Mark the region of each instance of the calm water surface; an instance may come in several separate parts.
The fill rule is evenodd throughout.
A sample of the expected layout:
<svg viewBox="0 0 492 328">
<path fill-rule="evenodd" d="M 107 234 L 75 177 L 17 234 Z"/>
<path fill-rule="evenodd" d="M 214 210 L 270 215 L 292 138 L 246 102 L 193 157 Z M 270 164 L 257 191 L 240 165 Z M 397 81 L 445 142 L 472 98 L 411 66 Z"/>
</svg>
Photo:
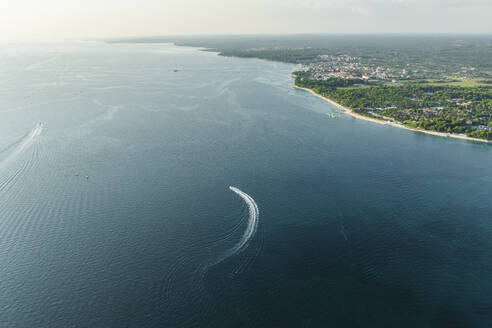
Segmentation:
<svg viewBox="0 0 492 328">
<path fill-rule="evenodd" d="M 0 50 L 0 299 L 0 327 L 492 327 L 492 146 L 431 136 L 345 117 L 333 119 L 325 114 L 336 110 L 331 105 L 302 91 L 293 89 L 290 74 L 296 66 L 256 60 L 220 57 L 212 53 L 166 45 L 120 45 L 84 42 L 77 43 L 3 44 Z M 235 253 L 251 222 L 246 201 L 228 188 L 233 185 L 251 196 L 259 208 L 258 226 L 243 248 Z"/>
</svg>

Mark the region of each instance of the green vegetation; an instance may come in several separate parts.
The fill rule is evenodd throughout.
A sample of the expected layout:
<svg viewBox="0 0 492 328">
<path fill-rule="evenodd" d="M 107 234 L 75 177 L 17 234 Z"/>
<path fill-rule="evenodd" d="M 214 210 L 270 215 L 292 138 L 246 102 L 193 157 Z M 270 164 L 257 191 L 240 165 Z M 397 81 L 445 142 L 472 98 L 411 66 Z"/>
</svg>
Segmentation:
<svg viewBox="0 0 492 328">
<path fill-rule="evenodd" d="M 453 80 L 421 80 L 409 81 L 409 83 L 414 83 L 431 85 L 438 86 L 445 86 L 468 87 L 475 87 L 488 86 L 492 86 L 492 80 L 485 80 L 477 78 L 472 79 L 462 80 L 457 80 L 451 79 Z"/>
<path fill-rule="evenodd" d="M 492 106 L 492 87 L 466 87 L 440 86 L 424 84 L 379 85 L 368 85 L 364 87 L 346 87 L 363 82 L 359 80 L 339 79 L 318 80 L 310 78 L 307 72 L 297 72 L 295 82 L 297 86 L 311 89 L 320 94 L 334 100 L 344 106 L 350 108 L 360 114 L 386 120 L 393 120 L 411 127 L 440 132 L 465 134 L 472 137 L 492 140 L 492 114 L 490 110 Z"/>
</svg>

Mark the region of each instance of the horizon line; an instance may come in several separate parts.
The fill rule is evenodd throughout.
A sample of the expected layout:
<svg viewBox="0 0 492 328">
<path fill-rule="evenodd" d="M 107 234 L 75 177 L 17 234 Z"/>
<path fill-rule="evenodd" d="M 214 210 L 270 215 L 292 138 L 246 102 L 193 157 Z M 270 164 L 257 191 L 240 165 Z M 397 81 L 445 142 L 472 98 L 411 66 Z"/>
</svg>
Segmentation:
<svg viewBox="0 0 492 328">
<path fill-rule="evenodd" d="M 195 38 L 218 37 L 273 37 L 277 36 L 281 37 L 292 36 L 415 36 L 419 37 L 428 36 L 471 36 L 492 37 L 492 33 L 486 32 L 481 33 L 477 32 L 471 33 L 445 32 L 366 32 L 368 33 L 360 32 L 300 32 L 298 33 L 250 33 L 218 34 L 212 33 L 208 34 L 166 34 L 144 35 L 112 36 L 90 37 L 56 38 L 13 39 L 8 39 L 0 40 L 1 43 L 12 42 L 33 42 L 78 41 L 111 41 L 116 40 L 139 39 L 173 38 Z"/>
</svg>

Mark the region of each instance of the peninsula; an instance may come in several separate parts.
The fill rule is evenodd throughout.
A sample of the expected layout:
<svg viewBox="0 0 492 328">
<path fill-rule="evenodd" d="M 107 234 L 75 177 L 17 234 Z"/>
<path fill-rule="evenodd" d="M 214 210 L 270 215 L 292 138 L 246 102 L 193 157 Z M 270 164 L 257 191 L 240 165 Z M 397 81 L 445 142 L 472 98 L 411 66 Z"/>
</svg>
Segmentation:
<svg viewBox="0 0 492 328">
<path fill-rule="evenodd" d="M 295 74 L 295 86 L 311 91 L 336 105 L 355 117 L 435 135 L 488 142 L 492 141 L 492 36 L 438 35 L 419 36 L 405 35 L 295 35 L 275 36 L 264 36 L 161 38 L 143 38 L 127 40 L 122 42 L 172 42 L 177 45 L 199 47 L 206 51 L 217 52 L 221 55 L 248 58 L 256 58 L 281 62 L 299 64 Z"/>
</svg>

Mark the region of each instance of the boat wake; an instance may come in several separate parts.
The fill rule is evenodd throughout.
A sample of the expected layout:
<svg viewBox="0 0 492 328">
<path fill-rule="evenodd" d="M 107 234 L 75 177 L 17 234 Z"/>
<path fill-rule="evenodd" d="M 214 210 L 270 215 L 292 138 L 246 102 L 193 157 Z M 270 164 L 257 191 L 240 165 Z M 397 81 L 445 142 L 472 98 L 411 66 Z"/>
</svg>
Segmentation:
<svg viewBox="0 0 492 328">
<path fill-rule="evenodd" d="M 219 264 L 230 258 L 239 254 L 247 248 L 258 230 L 259 218 L 259 209 L 257 204 L 253 198 L 246 193 L 235 187 L 231 186 L 228 188 L 241 197 L 248 207 L 248 221 L 247 226 L 240 240 L 231 248 L 224 253 L 212 263 L 209 263 L 204 270 L 206 272 L 210 268 Z M 258 254 L 254 254 L 244 259 L 235 270 L 235 274 L 241 272 L 254 258 Z"/>
<path fill-rule="evenodd" d="M 42 133 L 43 127 L 44 127 L 42 123 L 38 123 L 18 144 L 7 156 L 0 161 L 0 169 L 4 169 L 9 163 L 21 154 L 27 149 L 31 146 L 38 136 Z"/>
<path fill-rule="evenodd" d="M 250 241 L 255 234 L 257 230 L 259 218 L 259 211 L 258 206 L 252 197 L 235 187 L 230 186 L 229 189 L 238 195 L 244 200 L 248 207 L 249 211 L 249 219 L 247 227 L 241 239 L 226 255 L 222 260 L 224 260 L 229 257 L 237 254 L 244 250 L 248 245 Z"/>
<path fill-rule="evenodd" d="M 223 270 L 216 273 L 233 279 L 246 270 L 260 254 L 263 242 L 261 236 L 256 244 L 252 246 L 252 242 L 259 230 L 259 209 L 257 204 L 253 198 L 236 187 L 230 186 L 229 189 L 243 199 L 246 204 L 248 209 L 248 213 L 240 217 L 237 223 L 232 228 L 228 229 L 212 240 L 208 237 L 201 241 L 191 245 L 187 251 L 192 252 L 202 252 L 203 248 L 213 248 L 232 238 L 236 235 L 237 228 L 241 226 L 247 220 L 247 225 L 239 240 L 230 248 L 217 257 L 211 262 L 208 261 L 196 267 L 192 274 L 188 283 L 189 289 L 185 292 L 175 287 L 175 283 L 178 279 L 179 268 L 189 266 L 188 257 L 177 256 L 169 273 L 164 276 L 159 291 L 164 295 L 164 299 L 169 307 L 179 308 L 188 304 L 197 304 L 197 312 L 199 308 L 205 309 L 204 304 L 213 304 L 215 301 L 207 287 L 205 280 L 207 275 L 213 267 L 215 267 L 227 260 L 238 255 L 249 247 L 251 248 L 248 254 Z M 213 316 L 213 314 L 206 311 L 202 314 Z"/>
</svg>

